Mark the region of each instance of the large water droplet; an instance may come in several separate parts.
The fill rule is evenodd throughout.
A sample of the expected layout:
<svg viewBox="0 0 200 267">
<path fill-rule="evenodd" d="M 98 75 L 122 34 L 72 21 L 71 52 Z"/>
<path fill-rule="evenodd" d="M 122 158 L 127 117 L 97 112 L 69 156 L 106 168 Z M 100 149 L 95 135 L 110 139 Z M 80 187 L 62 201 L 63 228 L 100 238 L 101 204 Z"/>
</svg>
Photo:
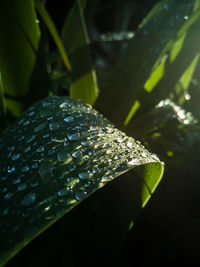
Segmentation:
<svg viewBox="0 0 200 267">
<path fill-rule="evenodd" d="M 34 132 L 37 132 L 35 133 L 42 131 L 46 126 L 47 122 L 43 122 L 45 123 L 42 123 L 35 127 Z"/>
<path fill-rule="evenodd" d="M 57 157 L 58 161 L 62 162 L 67 160 L 69 158 L 69 154 L 66 152 L 62 151 L 57 153 Z"/>
<path fill-rule="evenodd" d="M 35 202 L 36 198 L 36 194 L 32 192 L 30 192 L 26 195 L 24 195 L 26 196 L 22 199 L 21 204 L 25 206 L 29 206 Z"/>
<path fill-rule="evenodd" d="M 44 163 L 41 164 L 39 168 L 39 172 L 41 179 L 44 183 L 48 182 L 53 176 L 51 164 L 50 166 L 49 164 L 44 162 Z"/>
<path fill-rule="evenodd" d="M 57 130 L 61 127 L 60 126 L 59 122 L 55 122 L 57 121 L 53 122 L 50 122 L 49 125 L 50 130 L 53 131 Z"/>
<path fill-rule="evenodd" d="M 71 141 L 75 141 L 80 139 L 80 133 L 73 133 L 75 134 L 68 135 L 68 139 Z"/>
<path fill-rule="evenodd" d="M 84 180 L 89 178 L 90 174 L 89 172 L 83 172 L 78 174 L 79 179 Z"/>
<path fill-rule="evenodd" d="M 78 159 L 79 158 L 82 156 L 82 152 L 80 151 L 76 151 L 72 153 L 72 155 L 73 157 Z"/>
</svg>

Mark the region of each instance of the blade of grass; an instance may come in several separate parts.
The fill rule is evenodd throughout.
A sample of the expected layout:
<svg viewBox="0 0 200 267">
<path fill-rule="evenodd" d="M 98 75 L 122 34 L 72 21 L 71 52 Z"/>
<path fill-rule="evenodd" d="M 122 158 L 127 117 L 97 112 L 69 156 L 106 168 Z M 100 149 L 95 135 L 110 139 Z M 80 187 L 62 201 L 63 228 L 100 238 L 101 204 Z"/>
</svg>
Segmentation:
<svg viewBox="0 0 200 267">
<path fill-rule="evenodd" d="M 93 67 L 92 60 L 90 52 L 89 43 L 89 39 L 85 22 L 83 13 L 86 5 L 86 1 L 77 0 L 68 15 L 65 21 L 62 33 L 62 38 L 64 43 L 66 47 L 70 47 L 70 55 L 72 66 L 72 83 L 70 89 L 70 96 L 76 99 L 82 99 L 86 103 L 93 105 L 98 96 L 98 87 L 96 79 L 96 73 Z"/>
<path fill-rule="evenodd" d="M 57 46 L 63 60 L 66 67 L 70 72 L 71 70 L 71 66 L 66 52 L 62 41 L 58 33 L 53 21 L 52 20 L 49 14 L 42 3 L 38 0 L 35 0 L 35 4 L 36 8 L 38 11 L 40 15 L 44 21 L 54 41 Z"/>
</svg>

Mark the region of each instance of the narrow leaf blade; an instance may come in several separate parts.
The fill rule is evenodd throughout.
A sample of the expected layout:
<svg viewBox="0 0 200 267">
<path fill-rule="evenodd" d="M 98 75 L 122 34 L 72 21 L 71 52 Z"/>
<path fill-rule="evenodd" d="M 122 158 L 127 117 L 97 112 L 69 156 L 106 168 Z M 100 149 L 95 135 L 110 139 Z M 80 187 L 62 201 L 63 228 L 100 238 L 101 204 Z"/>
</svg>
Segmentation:
<svg viewBox="0 0 200 267">
<path fill-rule="evenodd" d="M 83 14 L 86 1 L 82 1 L 78 0 L 72 8 L 66 19 L 63 29 L 62 36 L 63 41 L 66 46 L 70 47 L 71 51 L 72 73 L 72 78 L 73 80 L 70 89 L 70 96 L 76 99 L 82 99 L 86 103 L 93 105 L 95 101 L 98 96 L 98 88 L 95 71 L 93 67 L 92 60 L 90 52 L 89 44 L 89 40 Z M 76 34 L 73 33 L 76 32 Z"/>
</svg>

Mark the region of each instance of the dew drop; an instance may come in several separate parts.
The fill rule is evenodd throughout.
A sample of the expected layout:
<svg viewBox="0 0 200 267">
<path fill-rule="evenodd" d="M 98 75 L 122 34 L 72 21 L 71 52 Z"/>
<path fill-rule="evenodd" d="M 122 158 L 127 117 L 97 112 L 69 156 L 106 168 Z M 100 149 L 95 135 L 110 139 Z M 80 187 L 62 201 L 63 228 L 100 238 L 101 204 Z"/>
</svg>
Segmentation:
<svg viewBox="0 0 200 267">
<path fill-rule="evenodd" d="M 74 151 L 72 155 L 74 159 L 75 157 L 77 159 L 81 157 L 82 156 L 82 152 L 80 151 L 75 151 L 75 153 Z"/>
<path fill-rule="evenodd" d="M 7 193 L 4 197 L 4 199 L 11 199 L 13 195 L 12 193 Z"/>
<path fill-rule="evenodd" d="M 79 179 L 84 180 L 89 178 L 90 174 L 89 172 L 83 172 L 78 174 Z"/>
<path fill-rule="evenodd" d="M 31 149 L 31 147 L 29 146 L 27 147 L 26 147 L 24 151 L 25 153 L 30 151 Z"/>
<path fill-rule="evenodd" d="M 60 106 L 60 108 L 69 108 L 69 106 L 70 106 L 68 102 L 66 101 L 67 102 L 63 102 Z"/>
<path fill-rule="evenodd" d="M 84 191 L 79 191 L 75 193 L 75 196 L 76 200 L 83 200 L 86 196 L 86 192 Z"/>
<path fill-rule="evenodd" d="M 25 190 L 27 187 L 27 186 L 24 182 L 24 184 L 19 185 L 17 189 L 19 191 Z"/>
<path fill-rule="evenodd" d="M 7 215 L 9 211 L 9 207 L 5 208 L 2 212 L 0 212 L 1 215 L 6 216 Z"/>
<path fill-rule="evenodd" d="M 61 151 L 63 152 L 59 152 L 58 151 L 57 156 L 58 161 L 62 162 L 67 160 L 69 158 L 69 154 L 67 152 Z"/>
<path fill-rule="evenodd" d="M 22 181 L 18 178 L 14 180 L 13 179 L 13 184 L 17 184 L 21 182 Z"/>
<path fill-rule="evenodd" d="M 22 172 L 26 172 L 29 171 L 29 166 L 26 166 L 21 169 Z"/>
<path fill-rule="evenodd" d="M 57 121 L 49 123 L 49 129 L 52 131 L 58 130 L 60 127 L 60 126 L 59 122 L 55 122 Z"/>
<path fill-rule="evenodd" d="M 90 142 L 86 141 L 82 141 L 81 144 L 84 146 L 89 146 Z"/>
<path fill-rule="evenodd" d="M 97 131 L 97 128 L 93 126 L 90 126 L 90 131 Z"/>
<path fill-rule="evenodd" d="M 36 194 L 32 192 L 30 192 L 26 195 L 25 196 L 22 200 L 21 203 L 23 206 L 29 206 L 35 202 L 36 198 Z"/>
<path fill-rule="evenodd" d="M 32 141 L 36 138 L 36 135 L 32 135 L 26 142 L 26 143 L 30 143 Z"/>
<path fill-rule="evenodd" d="M 15 154 L 10 158 L 14 161 L 20 158 L 21 155 L 19 154 Z"/>
<path fill-rule="evenodd" d="M 44 146 L 40 146 L 42 147 L 39 147 L 36 151 L 40 153 L 40 152 L 44 151 Z"/>
<path fill-rule="evenodd" d="M 42 106 L 45 107 L 50 107 L 51 105 L 51 103 L 49 102 L 44 101 L 43 103 L 42 101 Z"/>
<path fill-rule="evenodd" d="M 71 135 L 68 135 L 68 139 L 71 141 L 75 141 L 80 139 L 80 133 L 75 133 Z"/>
<path fill-rule="evenodd" d="M 8 170 L 7 168 L 8 173 L 13 173 L 15 170 L 15 166 L 8 166 Z"/>
<path fill-rule="evenodd" d="M 48 165 L 50 164 L 44 162 L 44 163 L 41 164 L 39 168 L 39 172 L 42 182 L 46 183 L 47 182 L 53 177 L 52 169 L 51 165 Z"/>
<path fill-rule="evenodd" d="M 45 122 L 43 123 L 42 123 L 35 127 L 34 132 L 38 133 L 39 132 L 43 130 L 46 126 L 47 123 Z"/>
<path fill-rule="evenodd" d="M 38 168 L 39 165 L 37 161 L 36 164 L 35 162 L 32 166 L 33 169 Z"/>
<path fill-rule="evenodd" d="M 61 197 L 65 196 L 69 194 L 69 188 L 63 188 L 57 192 L 57 194 L 60 198 Z"/>
<path fill-rule="evenodd" d="M 73 120 L 75 119 L 71 116 L 67 116 L 69 117 L 64 118 L 64 121 L 68 123 L 75 121 Z"/>
</svg>

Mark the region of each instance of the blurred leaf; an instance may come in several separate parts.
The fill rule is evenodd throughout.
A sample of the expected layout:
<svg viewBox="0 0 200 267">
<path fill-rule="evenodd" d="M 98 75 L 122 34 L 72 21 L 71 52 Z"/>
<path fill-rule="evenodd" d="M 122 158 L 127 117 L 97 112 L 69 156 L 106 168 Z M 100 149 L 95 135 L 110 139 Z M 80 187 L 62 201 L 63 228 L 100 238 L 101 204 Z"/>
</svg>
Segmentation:
<svg viewBox="0 0 200 267">
<path fill-rule="evenodd" d="M 38 0 L 34 0 L 35 2 L 36 7 L 40 15 L 44 21 L 50 33 L 56 44 L 61 55 L 65 65 L 68 70 L 71 70 L 71 68 L 69 60 L 62 42 L 56 29 L 54 23 L 51 18 L 49 14 L 42 3 Z"/>
<path fill-rule="evenodd" d="M 137 170 L 141 178 L 136 183 L 143 183 L 138 193 L 139 197 L 138 209 L 143 207 L 151 196 L 162 176 L 163 170 L 163 165 L 156 156 L 151 154 L 139 143 L 113 127 L 108 120 L 84 103 L 68 98 L 53 96 L 37 103 L 29 108 L 17 121 L 14 125 L 6 130 L 0 140 L 0 178 L 0 185 L 1 189 L 0 194 L 1 201 L 0 210 L 0 254 L 1 264 L 6 262 L 33 239 L 92 193 L 123 173 L 142 164 L 142 168 Z"/>
<path fill-rule="evenodd" d="M 103 88 L 95 107 L 119 126 L 125 125 L 129 125 L 133 118 L 133 122 L 141 115 L 150 110 L 163 99 L 169 98 L 179 104 L 185 105 L 190 95 L 190 89 L 195 73 L 199 68 L 199 58 L 200 48 L 196 45 L 198 41 L 200 22 L 200 12 L 196 1 L 183 0 L 185 1 L 168 0 L 170 1 L 163 1 L 157 4 L 140 26 L 133 40 L 120 58 L 109 79 L 109 84 Z M 109 107 L 112 102 L 112 108 Z M 106 91 L 106 99 L 104 96 Z"/>
<path fill-rule="evenodd" d="M 86 3 L 86 1 L 77 0 L 72 8 L 65 21 L 62 33 L 62 38 L 64 43 L 70 50 L 70 56 L 72 64 L 72 83 L 70 89 L 70 96 L 76 99 L 82 99 L 86 103 L 93 105 L 98 95 L 98 87 L 96 79 L 96 74 L 93 68 L 92 60 L 90 52 L 89 44 L 89 40 L 85 23 L 83 13 Z"/>
<path fill-rule="evenodd" d="M 32 96 L 37 94 L 40 90 L 40 95 L 45 96 L 46 91 L 41 92 L 40 87 L 40 82 L 44 83 L 46 80 L 43 75 L 43 71 L 37 72 L 36 67 L 39 54 L 40 42 L 40 33 L 34 9 L 32 0 L 25 1 L 25 0 L 20 1 L 13 0 L 15 1 L 5 1 L 1 3 L 0 18 L 0 68 L 3 92 L 6 97 L 5 102 L 6 108 L 16 116 L 20 115 L 20 114 L 29 101 L 33 100 L 33 98 L 27 100 L 27 95 L 31 92 Z M 31 84 L 33 82 L 33 73 L 37 74 L 35 77 L 37 81 L 37 87 L 31 88 Z"/>
</svg>

